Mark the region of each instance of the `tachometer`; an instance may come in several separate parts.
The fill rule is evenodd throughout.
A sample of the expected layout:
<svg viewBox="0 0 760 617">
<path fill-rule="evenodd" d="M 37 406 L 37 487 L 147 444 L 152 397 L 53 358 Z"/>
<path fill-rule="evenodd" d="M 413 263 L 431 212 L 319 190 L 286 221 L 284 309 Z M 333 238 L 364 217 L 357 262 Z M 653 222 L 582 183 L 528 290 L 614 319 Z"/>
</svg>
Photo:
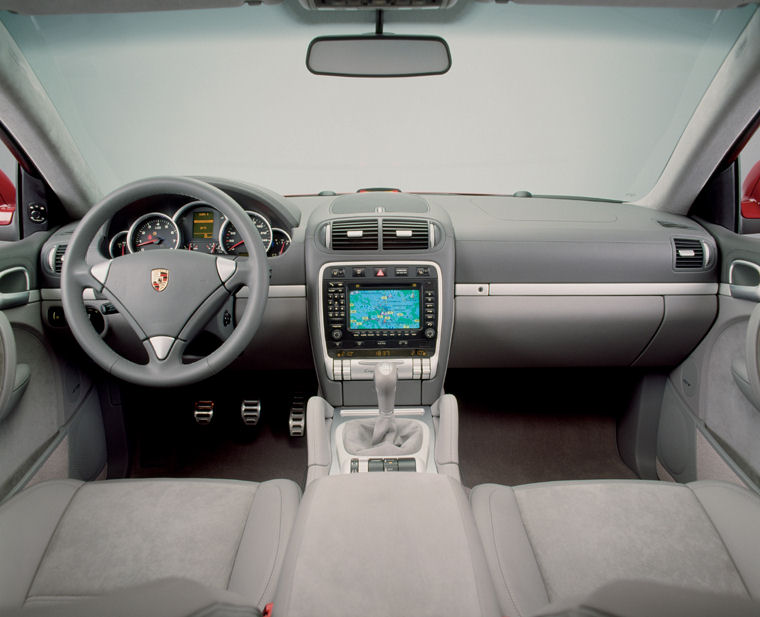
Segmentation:
<svg viewBox="0 0 760 617">
<path fill-rule="evenodd" d="M 160 213 L 149 213 L 139 218 L 130 228 L 128 238 L 128 247 L 131 252 L 158 249 L 174 249 L 179 246 L 180 236 L 176 223 L 167 215 Z"/>
<path fill-rule="evenodd" d="M 225 253 L 233 255 L 249 255 L 243 242 L 240 238 L 237 231 L 230 221 L 226 220 L 222 226 L 220 232 L 220 246 Z M 261 237 L 265 251 L 269 251 L 272 244 L 272 228 L 269 222 L 262 216 L 256 212 L 247 211 Z"/>
</svg>

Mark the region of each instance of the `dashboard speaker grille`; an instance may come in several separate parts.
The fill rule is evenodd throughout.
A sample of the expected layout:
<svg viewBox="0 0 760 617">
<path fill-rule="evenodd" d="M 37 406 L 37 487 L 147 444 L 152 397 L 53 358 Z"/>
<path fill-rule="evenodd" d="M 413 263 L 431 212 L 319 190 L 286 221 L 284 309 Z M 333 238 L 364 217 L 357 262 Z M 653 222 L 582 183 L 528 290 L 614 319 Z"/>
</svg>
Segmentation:
<svg viewBox="0 0 760 617">
<path fill-rule="evenodd" d="M 675 269 L 701 269 L 705 267 L 705 249 L 703 244 L 699 239 L 679 238 L 674 238 L 675 258 Z"/>
<path fill-rule="evenodd" d="M 333 221 L 331 224 L 330 239 L 330 245 L 332 249 L 337 251 L 344 250 L 378 250 L 379 244 L 378 220 L 374 218 L 369 219 L 350 219 Z"/>
<path fill-rule="evenodd" d="M 428 221 L 421 219 L 389 219 L 382 220 L 382 241 L 384 250 L 424 250 L 430 248 L 431 244 L 430 239 L 430 225 Z"/>
</svg>

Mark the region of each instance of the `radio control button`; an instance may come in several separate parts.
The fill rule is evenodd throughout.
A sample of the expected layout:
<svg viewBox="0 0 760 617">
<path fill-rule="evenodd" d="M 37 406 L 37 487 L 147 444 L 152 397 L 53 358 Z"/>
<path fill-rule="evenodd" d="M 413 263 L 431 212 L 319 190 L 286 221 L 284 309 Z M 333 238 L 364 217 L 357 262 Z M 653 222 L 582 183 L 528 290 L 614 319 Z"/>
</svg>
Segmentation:
<svg viewBox="0 0 760 617">
<path fill-rule="evenodd" d="M 338 329 L 334 329 L 331 333 L 332 338 L 337 341 L 341 339 L 343 335 L 342 330 Z"/>
<path fill-rule="evenodd" d="M 406 268 L 396 268 L 395 271 L 395 275 L 398 276 L 407 276 L 408 274 L 408 269 Z"/>
<path fill-rule="evenodd" d="M 432 328 L 426 328 L 424 332 L 425 337 L 429 339 L 431 339 L 435 337 L 435 330 Z"/>
<path fill-rule="evenodd" d="M 353 277 L 364 277 L 365 275 L 365 268 L 353 268 L 352 273 Z"/>
</svg>

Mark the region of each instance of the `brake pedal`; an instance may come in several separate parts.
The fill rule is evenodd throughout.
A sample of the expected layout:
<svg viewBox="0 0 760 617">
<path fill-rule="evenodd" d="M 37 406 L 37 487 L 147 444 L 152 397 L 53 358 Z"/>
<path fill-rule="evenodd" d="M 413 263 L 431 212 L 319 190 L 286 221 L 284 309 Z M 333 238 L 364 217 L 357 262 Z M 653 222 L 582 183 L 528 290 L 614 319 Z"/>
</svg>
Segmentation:
<svg viewBox="0 0 760 617">
<path fill-rule="evenodd" d="M 214 414 L 214 401 L 208 400 L 195 401 L 193 415 L 197 424 L 206 425 L 210 423 Z"/>
<path fill-rule="evenodd" d="M 248 426 L 254 426 L 259 422 L 261 411 L 261 404 L 259 400 L 243 400 L 241 404 L 241 418 L 244 424 Z"/>
<path fill-rule="evenodd" d="M 289 432 L 291 437 L 301 437 L 304 435 L 305 425 L 305 396 L 298 394 L 293 396 L 290 411 L 288 424 L 289 426 Z"/>
</svg>

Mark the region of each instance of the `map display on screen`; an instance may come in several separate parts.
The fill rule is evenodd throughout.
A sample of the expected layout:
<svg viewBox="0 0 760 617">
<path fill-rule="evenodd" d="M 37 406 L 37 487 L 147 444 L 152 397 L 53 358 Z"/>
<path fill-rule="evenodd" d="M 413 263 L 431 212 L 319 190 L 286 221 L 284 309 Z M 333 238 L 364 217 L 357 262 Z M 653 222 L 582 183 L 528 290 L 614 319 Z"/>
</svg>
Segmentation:
<svg viewBox="0 0 760 617">
<path fill-rule="evenodd" d="M 403 329 L 418 329 L 420 325 L 419 289 L 360 289 L 349 291 L 349 330 Z"/>
</svg>

